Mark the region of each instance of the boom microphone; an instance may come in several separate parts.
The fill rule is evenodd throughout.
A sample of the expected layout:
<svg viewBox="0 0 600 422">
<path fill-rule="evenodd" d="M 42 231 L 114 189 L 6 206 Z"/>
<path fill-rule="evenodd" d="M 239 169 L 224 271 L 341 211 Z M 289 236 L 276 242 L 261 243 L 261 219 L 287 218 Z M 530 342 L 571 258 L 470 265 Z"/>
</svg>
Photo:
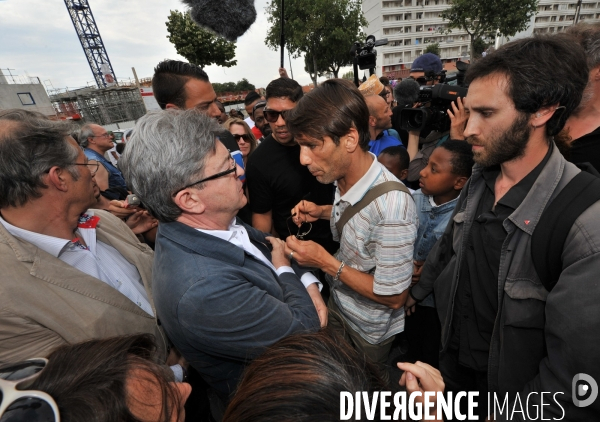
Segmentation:
<svg viewBox="0 0 600 422">
<path fill-rule="evenodd" d="M 415 80 L 411 79 L 405 79 L 394 86 L 394 96 L 399 106 L 408 107 L 412 107 L 414 103 L 418 101 L 420 90 L 420 86 Z"/>
<path fill-rule="evenodd" d="M 191 8 L 190 13 L 192 18 L 199 26 L 207 28 L 219 35 L 230 41 L 234 41 L 246 32 L 256 19 L 256 11 L 254 5 L 254 0 L 181 0 Z"/>
</svg>

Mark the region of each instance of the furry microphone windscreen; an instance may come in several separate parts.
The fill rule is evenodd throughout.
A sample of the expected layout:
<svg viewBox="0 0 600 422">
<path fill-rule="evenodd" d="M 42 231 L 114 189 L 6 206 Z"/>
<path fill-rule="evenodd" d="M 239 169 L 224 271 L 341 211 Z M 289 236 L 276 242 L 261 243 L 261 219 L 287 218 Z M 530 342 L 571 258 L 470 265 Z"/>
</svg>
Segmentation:
<svg viewBox="0 0 600 422">
<path fill-rule="evenodd" d="M 420 86 L 415 80 L 411 79 L 405 79 L 394 86 L 394 96 L 399 106 L 407 106 L 412 107 L 413 104 L 418 100 L 420 91 Z"/>
<path fill-rule="evenodd" d="M 254 5 L 254 0 L 181 0 L 191 8 L 190 13 L 192 18 L 199 26 L 208 28 L 229 41 L 234 41 L 246 32 L 249 27 L 253 24 L 256 18 L 256 11 Z"/>
</svg>

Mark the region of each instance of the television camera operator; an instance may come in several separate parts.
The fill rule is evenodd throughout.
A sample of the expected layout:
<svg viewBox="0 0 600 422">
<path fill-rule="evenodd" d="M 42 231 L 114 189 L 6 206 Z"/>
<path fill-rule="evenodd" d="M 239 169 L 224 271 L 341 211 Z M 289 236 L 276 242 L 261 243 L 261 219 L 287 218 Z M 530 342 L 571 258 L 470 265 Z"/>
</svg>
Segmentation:
<svg viewBox="0 0 600 422">
<path fill-rule="evenodd" d="M 405 95 L 403 102 L 409 104 L 399 104 L 392 119 L 394 124 L 399 132 L 408 132 L 407 150 L 411 159 L 407 178 L 409 182 L 418 182 L 420 171 L 426 166 L 430 155 L 434 148 L 449 139 L 458 140 L 464 140 L 463 132 L 468 118 L 462 99 L 466 94 L 466 88 L 447 84 L 446 72 L 439 57 L 431 53 L 427 53 L 418 57 L 412 64 L 408 80 L 402 81 L 397 90 L 397 95 L 401 93 Z M 418 83 L 420 87 L 416 91 L 414 82 Z M 458 71 L 461 77 L 466 68 Z M 414 100 L 411 109 L 409 100 Z"/>
</svg>

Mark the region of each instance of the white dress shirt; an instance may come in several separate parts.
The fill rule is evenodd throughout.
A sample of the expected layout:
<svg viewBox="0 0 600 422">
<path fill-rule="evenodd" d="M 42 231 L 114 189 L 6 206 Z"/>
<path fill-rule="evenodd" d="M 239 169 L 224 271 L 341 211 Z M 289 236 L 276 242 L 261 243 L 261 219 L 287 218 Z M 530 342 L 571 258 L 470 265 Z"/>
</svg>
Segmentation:
<svg viewBox="0 0 600 422">
<path fill-rule="evenodd" d="M 236 223 L 235 217 L 230 224 L 228 230 L 210 230 L 196 229 L 199 231 L 212 236 L 219 238 L 235 245 L 262 262 L 273 270 L 278 275 L 288 272 L 290 273 L 294 273 L 293 269 L 288 266 L 282 266 L 276 269 L 273 265 L 261 251 L 257 247 L 253 245 L 249 238 L 247 231 L 244 226 Z M 315 282 L 321 291 L 322 285 L 316 277 L 311 273 L 307 271 L 300 279 L 304 286 L 307 287 Z"/>
<path fill-rule="evenodd" d="M 147 294 L 140 275 L 136 267 L 131 263 L 113 247 L 96 239 L 96 227 L 84 228 L 92 218 L 97 218 L 90 209 L 80 219 L 79 226 L 76 233 L 84 242 L 87 247 L 76 239 L 68 240 L 33 232 L 19 228 L 10 224 L 0 217 L 0 222 L 11 235 L 28 242 L 81 271 L 106 283 L 120 292 L 151 316 L 154 316 Z"/>
</svg>

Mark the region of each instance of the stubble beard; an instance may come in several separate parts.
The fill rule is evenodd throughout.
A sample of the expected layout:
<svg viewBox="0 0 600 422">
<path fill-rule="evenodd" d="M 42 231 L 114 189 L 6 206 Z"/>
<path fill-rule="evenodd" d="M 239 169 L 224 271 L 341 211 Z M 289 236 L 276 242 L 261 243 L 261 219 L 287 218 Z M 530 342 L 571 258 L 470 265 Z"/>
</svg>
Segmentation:
<svg viewBox="0 0 600 422">
<path fill-rule="evenodd" d="M 520 113 L 514 121 L 512 125 L 503 133 L 493 132 L 491 138 L 483 143 L 484 150 L 480 151 L 473 151 L 474 155 L 474 161 L 484 167 L 490 167 L 514 160 L 523 156 L 531 134 L 531 129 L 529 126 L 529 115 L 525 113 Z M 475 137 L 467 137 L 467 142 L 472 145 L 480 145 Z"/>
</svg>

